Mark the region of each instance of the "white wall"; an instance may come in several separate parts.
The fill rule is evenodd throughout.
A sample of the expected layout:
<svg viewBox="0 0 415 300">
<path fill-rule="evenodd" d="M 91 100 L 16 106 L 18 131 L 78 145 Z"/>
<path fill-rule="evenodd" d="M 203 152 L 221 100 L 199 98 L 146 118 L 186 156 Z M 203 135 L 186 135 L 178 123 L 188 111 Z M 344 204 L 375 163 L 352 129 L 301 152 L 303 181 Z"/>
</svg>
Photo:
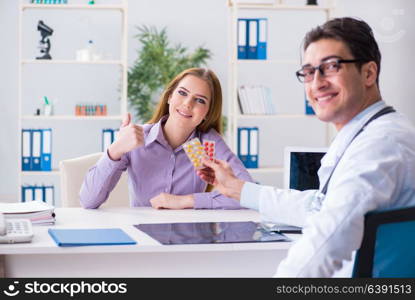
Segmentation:
<svg viewBox="0 0 415 300">
<path fill-rule="evenodd" d="M 18 158 L 17 153 L 17 138 L 21 136 L 17 132 L 17 92 L 18 72 L 17 37 L 18 33 L 17 28 L 17 1 L 9 0 L 0 0 L 0 18 L 1 22 L 0 31 L 0 38 L 2 41 L 0 49 L 0 99 L 1 103 L 0 116 L 0 160 L 1 164 L 0 171 L 0 198 L 15 198 L 17 193 L 17 162 Z"/>
<path fill-rule="evenodd" d="M 353 16 L 361 18 L 367 22 L 373 29 L 382 54 L 382 62 L 380 78 L 380 85 L 383 98 L 401 112 L 405 114 L 409 117 L 413 124 L 415 124 L 415 104 L 412 100 L 413 96 L 412 91 L 413 78 L 412 65 L 411 61 L 415 50 L 415 20 L 413 17 L 415 13 L 415 2 L 410 0 L 367 0 L 363 1 L 355 0 L 350 0 L 346 1 L 338 1 L 339 11 L 343 15 Z"/>
<path fill-rule="evenodd" d="M 227 94 L 228 20 L 228 11 L 225 0 L 178 0 L 174 1 L 162 0 L 129 0 L 129 39 L 128 60 L 130 64 L 135 60 L 138 45 L 134 36 L 137 32 L 135 25 L 155 25 L 159 28 L 166 26 L 168 34 L 173 43 L 182 43 L 192 49 L 200 45 L 208 47 L 213 53 L 213 57 L 208 66 L 215 70 L 222 82 L 225 98 Z M 380 79 L 382 95 L 386 101 L 408 116 L 415 125 L 415 102 L 411 93 L 413 55 L 415 48 L 415 20 L 411 17 L 415 15 L 415 2 L 411 0 L 337 0 L 337 16 L 353 16 L 360 17 L 367 21 L 373 28 L 383 55 L 382 70 Z M 0 0 L 0 35 L 1 39 L 0 56 L 0 97 L 2 105 L 0 111 L 0 200 L 12 200 L 17 198 L 17 140 L 21 136 L 17 131 L 17 93 L 18 69 L 17 29 L 18 19 L 17 0 Z M 52 41 L 56 43 L 53 54 L 66 54 L 65 42 L 69 47 L 88 38 L 85 32 L 75 31 L 69 34 L 54 34 Z M 71 156 L 76 156 L 83 151 L 89 152 L 100 151 L 91 145 L 80 151 L 76 144 L 64 145 L 66 140 L 75 140 L 81 128 L 69 133 L 61 143 L 61 147 L 69 147 Z M 102 31 L 96 33 L 98 45 L 104 48 L 112 49 L 113 44 L 109 44 L 103 39 L 112 26 L 110 22 Z M 34 29 L 32 34 L 25 35 L 26 47 L 35 49 L 40 34 Z M 287 25 L 286 30 L 279 31 L 283 39 L 292 40 L 293 34 Z M 282 53 L 298 53 L 298 47 L 294 49 L 287 49 L 281 44 Z M 86 144 L 91 136 L 78 139 L 78 144 Z M 70 71 L 68 76 L 76 76 L 76 70 Z M 53 21 L 53 26 L 59 26 L 58 19 Z M 306 22 L 301 27 L 307 28 L 310 24 Z M 60 90 L 56 88 L 52 93 L 59 94 Z M 86 20 L 79 17 L 81 23 Z M 299 84 L 297 92 L 302 88 Z M 272 152 L 266 155 L 272 157 Z M 62 18 L 64 24 L 67 19 Z M 224 109 L 228 107 L 225 102 Z"/>
</svg>

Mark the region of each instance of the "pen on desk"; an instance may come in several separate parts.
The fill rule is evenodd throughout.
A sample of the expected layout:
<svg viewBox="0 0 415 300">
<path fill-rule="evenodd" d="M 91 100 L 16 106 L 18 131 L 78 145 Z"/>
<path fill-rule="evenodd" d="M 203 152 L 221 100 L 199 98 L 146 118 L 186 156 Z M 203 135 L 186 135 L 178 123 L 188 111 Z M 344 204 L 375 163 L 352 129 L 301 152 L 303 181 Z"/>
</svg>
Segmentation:
<svg viewBox="0 0 415 300">
<path fill-rule="evenodd" d="M 302 234 L 302 230 L 300 229 L 288 229 L 286 230 L 279 230 L 276 232 L 283 234 Z"/>
</svg>

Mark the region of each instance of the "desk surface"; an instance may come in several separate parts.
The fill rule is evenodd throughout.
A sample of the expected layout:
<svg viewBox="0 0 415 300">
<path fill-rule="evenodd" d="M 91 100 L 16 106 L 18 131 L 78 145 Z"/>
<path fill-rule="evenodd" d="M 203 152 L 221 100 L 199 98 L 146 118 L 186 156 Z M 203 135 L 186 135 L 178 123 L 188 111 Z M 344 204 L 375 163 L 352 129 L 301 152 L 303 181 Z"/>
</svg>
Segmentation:
<svg viewBox="0 0 415 300">
<path fill-rule="evenodd" d="M 56 208 L 56 224 L 52 226 L 46 226 L 38 225 L 34 226 L 34 237 L 32 243 L 18 244 L 0 244 L 0 254 L 70 254 L 83 253 L 87 254 L 102 253 L 175 252 L 185 252 L 242 250 L 246 251 L 253 250 L 286 250 L 291 246 L 292 242 L 246 243 L 179 245 L 163 245 L 132 226 L 137 224 L 188 222 L 206 222 L 261 221 L 258 212 L 246 209 L 240 210 L 158 210 L 148 207 L 128 208 L 124 207 L 116 208 L 112 207 L 89 210 L 81 208 Z M 65 247 L 58 247 L 46 231 L 50 228 L 121 228 L 136 241 L 137 245 L 107 246 Z M 298 235 L 288 235 L 295 240 Z"/>
</svg>

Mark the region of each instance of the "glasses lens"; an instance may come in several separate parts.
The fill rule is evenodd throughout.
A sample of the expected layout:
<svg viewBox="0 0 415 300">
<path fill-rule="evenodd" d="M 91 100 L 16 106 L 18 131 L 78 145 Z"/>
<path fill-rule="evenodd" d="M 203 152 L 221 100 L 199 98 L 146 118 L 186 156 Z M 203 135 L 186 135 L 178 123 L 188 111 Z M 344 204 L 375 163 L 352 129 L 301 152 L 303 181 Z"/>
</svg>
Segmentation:
<svg viewBox="0 0 415 300">
<path fill-rule="evenodd" d="M 322 72 L 323 70 L 324 75 L 330 75 L 334 74 L 338 72 L 339 68 L 340 65 L 338 61 L 327 61 L 329 62 L 322 63 L 321 66 Z"/>
<path fill-rule="evenodd" d="M 303 75 L 304 81 L 304 82 L 308 82 L 312 81 L 314 77 L 315 69 L 311 67 L 305 67 L 299 72 Z"/>
<path fill-rule="evenodd" d="M 300 82 L 304 82 L 304 76 L 301 71 L 297 71 L 296 74 L 297 77 Z"/>
</svg>

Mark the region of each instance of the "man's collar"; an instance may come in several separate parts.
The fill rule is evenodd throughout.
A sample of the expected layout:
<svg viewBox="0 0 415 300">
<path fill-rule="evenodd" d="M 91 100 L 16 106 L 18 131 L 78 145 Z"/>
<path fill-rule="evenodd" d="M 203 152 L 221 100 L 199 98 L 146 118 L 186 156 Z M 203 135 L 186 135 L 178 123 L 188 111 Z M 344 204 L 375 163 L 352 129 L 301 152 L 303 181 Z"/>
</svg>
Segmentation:
<svg viewBox="0 0 415 300">
<path fill-rule="evenodd" d="M 337 134 L 335 138 L 330 147 L 346 147 L 355 134 L 359 131 L 366 122 L 368 120 L 375 114 L 386 106 L 386 103 L 382 100 L 381 100 L 374 103 L 362 111 L 358 114 L 343 127 Z"/>
<path fill-rule="evenodd" d="M 386 106 L 386 104 L 383 100 L 379 100 L 374 103 L 366 108 L 354 117 L 351 121 L 355 121 L 359 122 L 361 120 L 365 119 L 365 120 L 370 118 L 371 116 L 375 114 Z"/>
</svg>

